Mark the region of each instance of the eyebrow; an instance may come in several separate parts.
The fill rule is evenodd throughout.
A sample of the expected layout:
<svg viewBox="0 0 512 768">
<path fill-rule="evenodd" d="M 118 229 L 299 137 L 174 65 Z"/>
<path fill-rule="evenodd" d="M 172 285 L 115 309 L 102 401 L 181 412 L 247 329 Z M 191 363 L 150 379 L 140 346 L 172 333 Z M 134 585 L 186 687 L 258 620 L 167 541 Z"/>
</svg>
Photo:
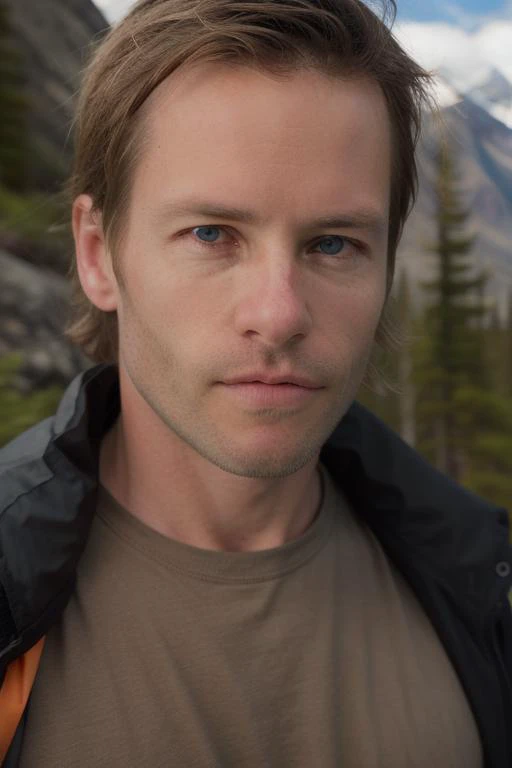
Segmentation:
<svg viewBox="0 0 512 768">
<path fill-rule="evenodd" d="M 167 202 L 156 211 L 155 219 L 159 222 L 164 222 L 171 218 L 189 215 L 195 215 L 222 220 L 230 220 L 253 224 L 260 224 L 262 220 L 255 212 L 249 210 L 201 200 Z M 360 209 L 350 212 L 323 216 L 307 221 L 302 222 L 304 228 L 346 228 L 367 230 L 379 235 L 385 232 L 388 223 L 377 211 L 366 209 Z"/>
</svg>

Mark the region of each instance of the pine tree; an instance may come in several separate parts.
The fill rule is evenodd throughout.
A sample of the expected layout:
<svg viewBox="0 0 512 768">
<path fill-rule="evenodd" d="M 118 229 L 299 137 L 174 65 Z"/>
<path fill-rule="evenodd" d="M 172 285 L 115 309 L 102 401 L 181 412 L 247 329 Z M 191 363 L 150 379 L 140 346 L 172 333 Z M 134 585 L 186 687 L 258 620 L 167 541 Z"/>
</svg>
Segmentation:
<svg viewBox="0 0 512 768">
<path fill-rule="evenodd" d="M 462 431 L 465 436 L 467 447 L 467 462 L 463 482 L 470 489 L 493 502 L 512 511 L 511 501 L 512 497 L 512 398 L 506 398 L 495 392 L 469 387 L 458 391 L 456 399 L 456 408 L 463 418 L 461 422 Z"/>
<path fill-rule="evenodd" d="M 487 279 L 485 272 L 475 270 L 471 257 L 473 238 L 467 234 L 468 213 L 461 204 L 453 159 L 446 144 L 442 144 L 438 152 L 435 191 L 436 210 L 435 214 L 436 238 L 428 247 L 435 260 L 435 278 L 422 284 L 428 300 L 424 318 L 425 336 L 418 351 L 416 383 L 418 390 L 417 416 L 420 445 L 438 468 L 460 481 L 466 469 L 466 460 L 460 415 L 457 409 L 458 393 L 467 386 L 485 386 L 486 373 L 483 356 L 481 328 L 487 311 L 482 295 Z"/>
</svg>

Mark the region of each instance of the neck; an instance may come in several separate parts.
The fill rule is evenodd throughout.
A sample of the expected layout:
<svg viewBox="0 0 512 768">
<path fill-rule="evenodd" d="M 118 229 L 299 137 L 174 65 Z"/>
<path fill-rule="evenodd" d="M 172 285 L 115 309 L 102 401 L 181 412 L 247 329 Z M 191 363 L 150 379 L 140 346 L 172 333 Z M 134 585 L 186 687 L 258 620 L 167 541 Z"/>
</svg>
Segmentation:
<svg viewBox="0 0 512 768">
<path fill-rule="evenodd" d="M 314 519 L 321 503 L 321 478 L 317 465 L 318 457 L 290 476 L 279 478 L 255 478 L 241 477 L 222 470 L 199 455 L 168 428 L 145 430 L 152 440 L 140 440 L 141 432 L 121 413 L 119 420 L 103 440 L 100 456 L 100 481 L 121 504 L 144 523 L 165 536 L 204 549 L 227 551 L 254 551 L 277 547 L 302 535 Z"/>
</svg>

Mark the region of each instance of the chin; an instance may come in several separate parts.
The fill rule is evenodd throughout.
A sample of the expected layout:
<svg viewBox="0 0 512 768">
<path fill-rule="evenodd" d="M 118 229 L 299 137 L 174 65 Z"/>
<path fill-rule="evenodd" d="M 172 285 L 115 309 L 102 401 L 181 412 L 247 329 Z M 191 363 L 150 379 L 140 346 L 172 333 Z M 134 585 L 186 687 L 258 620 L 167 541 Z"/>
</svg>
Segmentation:
<svg viewBox="0 0 512 768">
<path fill-rule="evenodd" d="M 306 452 L 303 448 L 299 453 L 295 451 L 264 451 L 238 451 L 235 455 L 217 454 L 204 457 L 225 471 L 235 475 L 250 478 L 263 478 L 274 479 L 290 476 L 301 469 L 318 456 L 319 451 L 315 447 Z"/>
</svg>

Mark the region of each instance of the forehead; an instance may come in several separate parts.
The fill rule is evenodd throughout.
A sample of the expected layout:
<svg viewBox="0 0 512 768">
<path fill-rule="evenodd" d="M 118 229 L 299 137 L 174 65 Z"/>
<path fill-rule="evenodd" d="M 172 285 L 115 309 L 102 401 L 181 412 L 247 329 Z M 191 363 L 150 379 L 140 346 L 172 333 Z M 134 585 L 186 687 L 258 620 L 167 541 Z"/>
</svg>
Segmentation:
<svg viewBox="0 0 512 768">
<path fill-rule="evenodd" d="M 391 126 L 384 96 L 376 83 L 364 78 L 335 78 L 313 70 L 299 69 L 284 77 L 247 67 L 216 63 L 198 65 L 175 72 L 157 88 L 146 104 L 144 112 L 144 147 L 135 182 L 153 197 L 157 192 L 179 187 L 194 193 L 199 183 L 203 189 L 236 203 L 240 196 L 249 195 L 271 203 L 295 202 L 306 205 L 320 196 L 373 195 L 378 198 L 388 195 L 391 170 Z"/>
</svg>

